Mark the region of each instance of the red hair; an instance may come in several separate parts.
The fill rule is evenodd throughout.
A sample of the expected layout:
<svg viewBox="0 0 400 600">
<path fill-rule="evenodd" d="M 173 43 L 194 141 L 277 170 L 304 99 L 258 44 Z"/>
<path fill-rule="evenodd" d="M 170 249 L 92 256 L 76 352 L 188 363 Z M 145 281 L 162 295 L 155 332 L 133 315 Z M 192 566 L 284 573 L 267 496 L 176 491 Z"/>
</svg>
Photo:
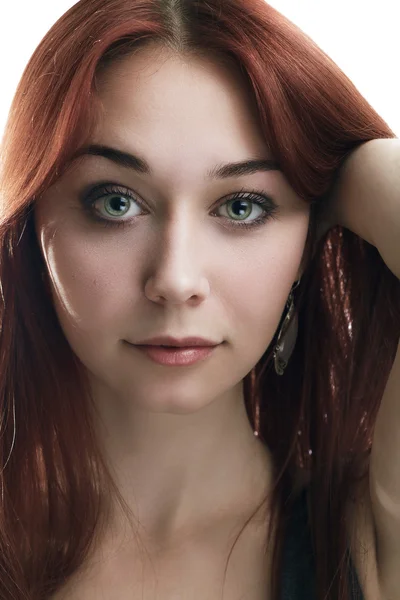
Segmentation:
<svg viewBox="0 0 400 600">
<path fill-rule="evenodd" d="M 79 148 L 88 142 L 102 108 L 96 92 L 96 78 L 106 66 L 152 41 L 187 55 L 205 55 L 234 61 L 241 68 L 258 108 L 260 128 L 271 151 L 295 192 L 312 204 L 308 248 L 314 251 L 295 296 L 300 321 L 297 344 L 283 378 L 275 374 L 270 358 L 275 339 L 253 371 L 245 379 L 245 399 L 249 417 L 254 426 L 256 405 L 259 434 L 272 453 L 277 473 L 272 498 L 272 514 L 276 529 L 272 575 L 273 599 L 279 599 L 283 537 L 291 505 L 295 469 L 305 469 L 310 476 L 311 530 L 315 553 L 318 599 L 347 600 L 347 547 L 345 509 L 352 484 L 360 477 L 366 477 L 375 419 L 394 357 L 400 332 L 400 285 L 375 248 L 342 227 L 335 227 L 315 245 L 315 218 L 348 154 L 365 141 L 396 136 L 330 58 L 298 28 L 262 0 L 81 0 L 59 19 L 38 46 L 24 72 L 12 103 L 1 150 L 0 282 L 0 410 L 2 434 L 0 440 L 1 496 L 0 525 L 0 598 L 38 600 L 53 594 L 83 563 L 106 519 L 108 500 L 117 492 L 97 445 L 90 416 L 92 406 L 84 370 L 64 337 L 42 277 L 44 264 L 32 221 L 34 202 L 62 174 Z"/>
</svg>

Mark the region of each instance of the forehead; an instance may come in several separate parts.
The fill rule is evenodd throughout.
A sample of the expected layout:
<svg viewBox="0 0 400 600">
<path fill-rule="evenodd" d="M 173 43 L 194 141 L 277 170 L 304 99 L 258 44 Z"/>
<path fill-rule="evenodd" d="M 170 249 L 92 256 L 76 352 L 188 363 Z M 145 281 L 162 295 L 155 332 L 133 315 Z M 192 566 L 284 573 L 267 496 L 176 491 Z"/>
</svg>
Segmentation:
<svg viewBox="0 0 400 600">
<path fill-rule="evenodd" d="M 203 57 L 183 57 L 163 49 L 146 48 L 111 65 L 98 77 L 97 88 L 104 110 L 103 117 L 97 127 L 93 142 L 127 149 L 134 148 L 150 158 L 153 168 L 171 163 L 171 168 L 184 165 L 189 169 L 197 164 L 202 166 L 202 170 L 219 162 L 254 157 L 269 157 L 267 146 L 262 136 L 254 100 L 240 71 L 235 65 Z"/>
<path fill-rule="evenodd" d="M 247 119 L 256 117 L 255 104 L 244 76 L 232 59 L 208 56 L 183 56 L 167 49 L 150 46 L 120 60 L 106 68 L 97 78 L 99 93 L 104 103 L 110 109 L 110 105 L 118 101 L 119 108 L 125 108 L 130 111 L 135 108 L 141 108 L 140 117 L 145 110 L 155 118 L 157 112 L 162 118 L 168 110 L 170 117 L 174 115 L 180 120 L 189 113 L 188 109 L 192 107 L 192 112 L 198 112 L 212 107 L 212 115 Z M 181 114 L 184 105 L 187 110 Z M 204 112 L 198 115 L 204 117 Z"/>
</svg>

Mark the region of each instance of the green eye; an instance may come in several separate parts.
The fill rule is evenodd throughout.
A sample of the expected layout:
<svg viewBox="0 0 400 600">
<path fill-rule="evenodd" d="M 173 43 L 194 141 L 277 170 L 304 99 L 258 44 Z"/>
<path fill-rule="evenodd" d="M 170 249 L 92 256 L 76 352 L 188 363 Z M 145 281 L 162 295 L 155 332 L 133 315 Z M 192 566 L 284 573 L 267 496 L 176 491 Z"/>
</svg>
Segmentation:
<svg viewBox="0 0 400 600">
<path fill-rule="evenodd" d="M 107 227 L 123 227 L 137 219 L 143 210 L 143 204 L 129 190 L 112 184 L 99 184 L 81 200 L 85 210 L 91 218 Z M 216 217 L 222 217 L 225 226 L 234 229 L 254 229 L 261 226 L 269 220 L 279 218 L 279 207 L 269 195 L 256 191 L 246 192 L 242 190 L 223 203 L 216 212 L 210 213 Z M 127 218 L 121 218 L 126 216 L 136 206 L 136 214 L 129 214 Z M 223 207 L 225 214 L 218 214 Z M 254 216 L 253 211 L 256 206 L 256 212 Z M 248 220 L 250 214 L 252 219 Z"/>
<path fill-rule="evenodd" d="M 251 214 L 254 204 L 245 200 L 237 199 L 233 199 L 226 204 L 229 216 L 236 220 L 246 219 Z M 239 212 L 240 212 L 239 216 L 238 214 L 231 213 L 230 207 Z M 247 205 L 245 209 L 244 205 Z"/>
<path fill-rule="evenodd" d="M 118 194 L 111 195 L 113 196 L 108 196 L 104 202 L 104 207 L 108 214 L 114 217 L 124 216 L 127 212 L 129 210 L 131 201 L 128 199 Z"/>
</svg>

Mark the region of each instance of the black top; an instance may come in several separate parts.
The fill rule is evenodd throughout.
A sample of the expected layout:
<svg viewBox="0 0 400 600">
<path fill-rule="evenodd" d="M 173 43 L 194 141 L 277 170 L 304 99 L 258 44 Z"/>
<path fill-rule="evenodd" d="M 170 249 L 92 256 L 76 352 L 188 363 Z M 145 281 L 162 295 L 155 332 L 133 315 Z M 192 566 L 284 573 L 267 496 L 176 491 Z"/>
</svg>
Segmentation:
<svg viewBox="0 0 400 600">
<path fill-rule="evenodd" d="M 317 600 L 315 588 L 315 565 L 308 517 L 307 498 L 307 488 L 305 488 L 297 498 L 289 521 L 283 549 L 282 596 L 281 600 Z M 350 556 L 350 568 L 349 575 L 350 587 L 352 591 L 351 600 L 364 600 L 354 565 Z"/>
</svg>

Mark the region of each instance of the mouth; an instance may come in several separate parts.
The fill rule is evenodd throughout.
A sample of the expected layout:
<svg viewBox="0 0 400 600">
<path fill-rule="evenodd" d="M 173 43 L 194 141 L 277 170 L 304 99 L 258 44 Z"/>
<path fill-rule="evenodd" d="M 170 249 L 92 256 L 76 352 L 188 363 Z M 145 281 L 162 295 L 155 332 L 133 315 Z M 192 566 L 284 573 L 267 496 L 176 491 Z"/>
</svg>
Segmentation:
<svg viewBox="0 0 400 600">
<path fill-rule="evenodd" d="M 139 340 L 132 343 L 139 346 L 146 345 L 168 347 L 182 347 L 186 348 L 191 347 L 214 347 L 220 344 L 221 342 L 201 337 L 194 336 L 178 337 L 167 335 L 162 335 L 143 340 Z"/>
<path fill-rule="evenodd" d="M 189 366 L 204 360 L 211 356 L 215 351 L 218 346 L 180 346 L 154 345 L 136 345 L 128 344 L 133 348 L 143 354 L 154 362 L 161 365 L 178 367 Z"/>
</svg>

